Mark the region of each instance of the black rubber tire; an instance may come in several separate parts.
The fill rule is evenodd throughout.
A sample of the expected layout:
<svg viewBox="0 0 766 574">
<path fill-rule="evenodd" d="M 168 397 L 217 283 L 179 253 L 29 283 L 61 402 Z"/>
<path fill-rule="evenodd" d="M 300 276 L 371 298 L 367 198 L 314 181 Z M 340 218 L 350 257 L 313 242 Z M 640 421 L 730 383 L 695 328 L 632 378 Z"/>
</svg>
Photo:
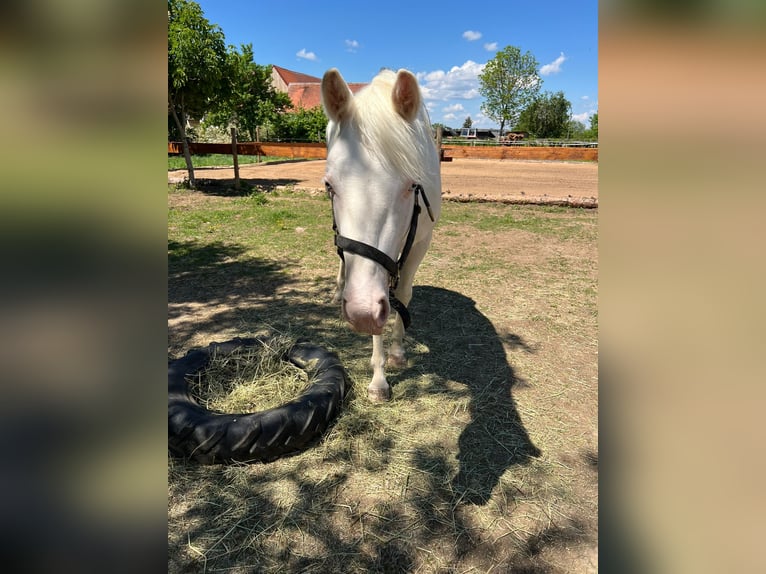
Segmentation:
<svg viewBox="0 0 766 574">
<path fill-rule="evenodd" d="M 196 373 L 206 366 L 214 353 L 230 353 L 240 348 L 262 344 L 265 340 L 254 338 L 239 338 L 189 351 L 185 356 L 170 363 L 168 367 L 168 444 L 171 455 L 207 464 L 238 462 L 268 462 L 303 450 L 317 441 L 339 413 L 351 385 L 346 372 L 337 356 L 321 347 L 305 341 L 296 342 L 286 354 L 285 359 L 311 374 L 313 383 L 296 398 L 278 407 L 254 413 L 238 414 L 214 413 L 202 407 L 189 395 L 187 377 Z"/>
</svg>

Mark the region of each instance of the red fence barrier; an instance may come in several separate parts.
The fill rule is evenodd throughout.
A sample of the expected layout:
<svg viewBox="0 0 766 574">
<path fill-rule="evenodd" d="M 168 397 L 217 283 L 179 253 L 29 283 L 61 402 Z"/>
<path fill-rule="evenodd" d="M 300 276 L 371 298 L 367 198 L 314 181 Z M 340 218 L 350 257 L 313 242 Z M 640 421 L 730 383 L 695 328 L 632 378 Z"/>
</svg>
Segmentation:
<svg viewBox="0 0 766 574">
<path fill-rule="evenodd" d="M 326 145 L 322 143 L 288 143 L 266 142 L 239 142 L 237 146 L 237 153 L 241 155 L 257 155 L 287 157 L 294 159 L 326 159 Z M 232 143 L 203 143 L 193 142 L 189 144 L 191 154 L 232 154 Z M 183 153 L 181 142 L 168 142 L 168 154 L 179 155 Z"/>
<path fill-rule="evenodd" d="M 495 159 L 571 160 L 590 161 L 598 161 L 598 148 L 572 147 L 498 146 L 466 146 L 444 145 L 442 149 L 442 159 L 448 161 L 452 158 Z M 238 154 L 286 157 L 293 159 L 326 159 L 326 145 L 322 143 L 287 143 L 265 142 L 245 142 L 237 144 Z M 195 154 L 226 154 L 231 155 L 232 147 L 231 143 L 190 143 L 190 153 Z M 168 142 L 168 154 L 178 155 L 183 153 L 181 143 L 177 142 Z"/>
<path fill-rule="evenodd" d="M 560 160 L 598 161 L 598 148 L 572 147 L 546 147 L 524 146 L 464 146 L 444 145 L 441 150 L 447 158 L 498 159 Z"/>
</svg>

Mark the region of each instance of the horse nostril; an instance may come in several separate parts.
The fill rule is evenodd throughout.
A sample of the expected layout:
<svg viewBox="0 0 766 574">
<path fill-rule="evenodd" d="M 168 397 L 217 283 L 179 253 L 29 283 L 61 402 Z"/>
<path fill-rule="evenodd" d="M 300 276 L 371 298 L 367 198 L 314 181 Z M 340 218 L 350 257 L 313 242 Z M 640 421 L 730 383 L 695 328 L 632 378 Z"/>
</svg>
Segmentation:
<svg viewBox="0 0 766 574">
<path fill-rule="evenodd" d="M 381 297 L 377 303 L 377 311 L 375 315 L 375 319 L 378 326 L 383 326 L 387 320 L 389 312 L 388 301 L 387 297 Z"/>
</svg>

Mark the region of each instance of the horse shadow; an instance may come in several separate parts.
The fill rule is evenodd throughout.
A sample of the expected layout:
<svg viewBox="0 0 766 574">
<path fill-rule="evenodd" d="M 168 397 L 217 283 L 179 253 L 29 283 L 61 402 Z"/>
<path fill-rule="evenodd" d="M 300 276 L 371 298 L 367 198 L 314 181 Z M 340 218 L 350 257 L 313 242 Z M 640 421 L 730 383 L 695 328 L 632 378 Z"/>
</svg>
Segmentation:
<svg viewBox="0 0 766 574">
<path fill-rule="evenodd" d="M 470 395 L 468 410 L 472 419 L 458 437 L 458 450 L 459 471 L 452 481 L 452 490 L 463 502 L 482 505 L 489 501 L 492 491 L 507 468 L 528 463 L 530 458 L 541 456 L 541 451 L 532 442 L 519 415 L 513 396 L 514 389 L 527 384 L 516 375 L 506 359 L 504 344 L 531 353 L 536 352 L 520 336 L 510 333 L 500 335 L 488 318 L 479 311 L 471 298 L 451 290 L 429 286 L 415 286 L 410 308 L 413 316 L 413 324 L 407 335 L 411 339 L 409 347 L 414 348 L 412 343 L 424 345 L 429 351 L 419 356 L 397 379 L 404 380 L 415 375 L 414 370 L 433 375 L 431 386 L 426 392 L 451 393 L 446 381 L 454 381 L 467 387 Z M 403 390 L 404 396 L 421 391 Z"/>
</svg>

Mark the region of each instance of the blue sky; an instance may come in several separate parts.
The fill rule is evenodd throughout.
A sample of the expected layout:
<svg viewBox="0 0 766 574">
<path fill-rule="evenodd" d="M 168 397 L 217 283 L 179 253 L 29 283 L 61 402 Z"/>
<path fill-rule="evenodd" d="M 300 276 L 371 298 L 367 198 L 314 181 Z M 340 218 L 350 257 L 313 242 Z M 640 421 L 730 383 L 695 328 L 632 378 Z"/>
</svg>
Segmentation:
<svg viewBox="0 0 766 574">
<path fill-rule="evenodd" d="M 421 85 L 432 122 L 439 122 L 451 127 L 461 127 L 467 115 L 472 118 L 474 127 L 499 127 L 481 113 L 478 74 L 486 62 L 494 58 L 496 52 L 509 45 L 531 52 L 539 63 L 543 91 L 563 92 L 572 105 L 572 115 L 589 127 L 588 119 L 598 108 L 598 0 L 557 0 L 411 1 L 389 0 L 383 2 L 300 0 L 283 1 L 197 0 L 209 21 L 219 25 L 225 34 L 227 44 L 252 44 L 257 64 L 271 64 L 320 77 L 328 68 L 337 67 L 347 82 L 368 82 L 384 67 L 393 69 L 406 68 L 416 74 Z"/>
</svg>

